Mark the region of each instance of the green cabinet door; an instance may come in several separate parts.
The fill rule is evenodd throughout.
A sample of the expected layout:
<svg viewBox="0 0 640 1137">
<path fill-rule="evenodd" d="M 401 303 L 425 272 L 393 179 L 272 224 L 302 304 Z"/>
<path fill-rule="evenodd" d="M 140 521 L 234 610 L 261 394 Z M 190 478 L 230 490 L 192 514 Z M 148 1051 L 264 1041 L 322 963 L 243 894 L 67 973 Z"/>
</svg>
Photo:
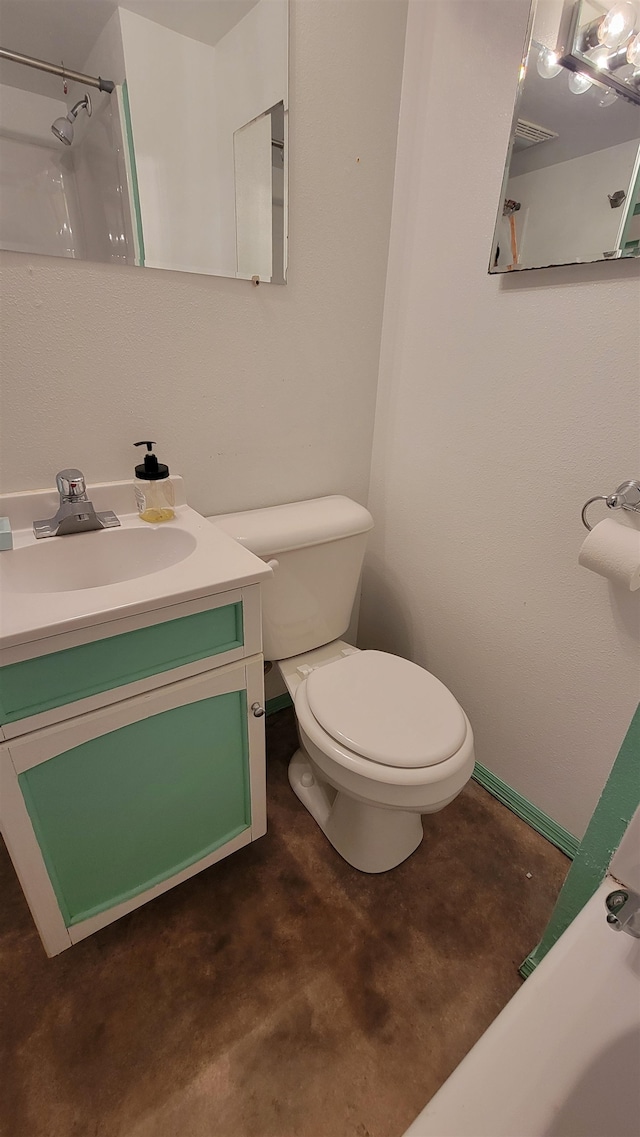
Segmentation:
<svg viewBox="0 0 640 1137">
<path fill-rule="evenodd" d="M 246 691 L 219 694 L 170 709 L 102 734 L 20 773 L 19 783 L 65 923 L 68 927 L 130 898 L 192 865 L 251 826 L 247 728 Z"/>
</svg>

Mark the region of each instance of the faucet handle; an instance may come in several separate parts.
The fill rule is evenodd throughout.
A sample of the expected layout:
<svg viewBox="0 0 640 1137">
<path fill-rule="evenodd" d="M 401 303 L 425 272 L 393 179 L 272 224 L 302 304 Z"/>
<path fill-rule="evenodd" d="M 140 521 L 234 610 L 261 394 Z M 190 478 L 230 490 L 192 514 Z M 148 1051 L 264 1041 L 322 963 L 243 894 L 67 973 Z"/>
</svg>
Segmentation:
<svg viewBox="0 0 640 1137">
<path fill-rule="evenodd" d="M 60 497 L 61 501 L 67 501 L 82 500 L 86 495 L 86 488 L 85 479 L 83 474 L 79 469 L 70 468 L 58 472 L 56 476 L 56 484 Z"/>
</svg>

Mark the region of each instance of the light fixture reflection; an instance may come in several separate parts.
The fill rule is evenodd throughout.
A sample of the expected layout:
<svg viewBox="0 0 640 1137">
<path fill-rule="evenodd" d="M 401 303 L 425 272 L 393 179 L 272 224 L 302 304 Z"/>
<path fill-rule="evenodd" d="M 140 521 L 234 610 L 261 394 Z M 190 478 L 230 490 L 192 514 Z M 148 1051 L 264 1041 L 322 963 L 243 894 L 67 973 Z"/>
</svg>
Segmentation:
<svg viewBox="0 0 640 1137">
<path fill-rule="evenodd" d="M 575 94 L 584 94 L 592 85 L 592 80 L 585 74 L 580 72 L 570 73 L 568 84 L 571 91 Z"/>
<path fill-rule="evenodd" d="M 600 70 L 605 70 L 607 69 L 610 56 L 610 51 L 606 46 L 602 45 L 588 52 L 587 55 L 591 62 Z"/>
<path fill-rule="evenodd" d="M 616 102 L 618 97 L 616 93 L 613 89 L 609 88 L 604 89 L 594 85 L 593 92 L 596 103 L 599 107 L 604 108 L 609 106 Z"/>
<path fill-rule="evenodd" d="M 598 28 L 598 41 L 608 47 L 614 49 L 621 47 L 633 32 L 635 27 L 638 14 L 634 5 L 627 0 L 614 5 L 605 16 Z"/>
<path fill-rule="evenodd" d="M 558 55 L 546 47 L 541 47 L 536 64 L 539 75 L 543 78 L 550 79 L 558 75 L 563 68 L 558 61 Z"/>
<path fill-rule="evenodd" d="M 640 32 L 638 32 L 628 45 L 627 52 L 627 61 L 636 68 L 640 68 Z"/>
</svg>

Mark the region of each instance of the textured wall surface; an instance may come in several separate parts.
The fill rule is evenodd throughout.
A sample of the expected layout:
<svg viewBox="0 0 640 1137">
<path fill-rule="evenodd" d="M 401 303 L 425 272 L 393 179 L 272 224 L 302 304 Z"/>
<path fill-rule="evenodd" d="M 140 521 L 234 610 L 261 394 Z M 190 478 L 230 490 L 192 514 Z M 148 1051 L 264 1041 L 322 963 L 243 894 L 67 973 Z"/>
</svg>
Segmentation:
<svg viewBox="0 0 640 1137">
<path fill-rule="evenodd" d="M 50 485 L 57 469 L 77 464 L 91 481 L 129 476 L 138 457 L 131 444 L 139 438 L 157 438 L 160 457 L 185 476 L 190 504 L 207 514 L 335 492 L 367 498 L 404 40 L 405 4 L 400 0 L 325 0 L 321 3 L 302 1 L 292 4 L 290 102 L 290 238 L 288 286 L 251 286 L 249 282 L 2 253 L 2 463 L 0 483 L 4 491 Z"/>
<path fill-rule="evenodd" d="M 370 505 L 376 522 L 364 583 L 360 625 L 362 642 L 403 653 L 436 673 L 458 697 L 474 726 L 478 760 L 577 836 L 582 834 L 628 727 L 638 699 L 639 594 L 625 593 L 576 565 L 584 536 L 579 511 L 587 498 L 638 474 L 639 376 L 638 264 L 624 263 L 547 270 L 497 278 L 486 274 L 529 3 L 483 2 L 410 5 Z M 491 59 L 469 86 L 450 82 L 450 43 L 463 59 Z"/>
</svg>

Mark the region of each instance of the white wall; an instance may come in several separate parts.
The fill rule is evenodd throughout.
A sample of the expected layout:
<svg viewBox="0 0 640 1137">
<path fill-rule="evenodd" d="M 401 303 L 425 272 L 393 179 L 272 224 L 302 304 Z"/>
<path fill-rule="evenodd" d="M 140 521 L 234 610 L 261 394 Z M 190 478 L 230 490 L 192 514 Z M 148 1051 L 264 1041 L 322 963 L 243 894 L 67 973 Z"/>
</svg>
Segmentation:
<svg viewBox="0 0 640 1137">
<path fill-rule="evenodd" d="M 132 265 L 136 263 L 132 211 L 127 180 L 122 132 L 116 93 L 111 95 L 91 89 L 92 115 L 89 121 L 81 114 L 77 121 L 85 132 L 80 145 L 74 147 L 76 181 L 84 225 L 85 245 L 84 256 L 91 261 L 107 261 Z M 120 86 L 126 79 L 119 10 L 117 8 L 102 30 L 89 54 L 80 64 L 85 73 L 102 76 Z M 86 88 L 80 84 L 70 82 L 68 100 L 70 106 L 84 95 Z"/>
<path fill-rule="evenodd" d="M 602 259 L 604 252 L 616 249 L 620 222 L 624 214 L 624 207 L 611 209 L 608 196 L 621 189 L 628 193 L 632 191 L 631 182 L 640 139 L 636 139 L 570 160 L 529 172 L 510 179 L 505 196 L 521 202 L 521 210 L 515 215 L 519 239 L 519 260 L 525 266 L 536 266 Z M 510 249 L 506 241 L 501 263 L 511 263 Z"/>
<path fill-rule="evenodd" d="M 215 190 L 223 223 L 219 236 L 219 257 L 225 274 L 233 275 L 236 270 L 236 236 L 235 227 L 236 196 L 233 134 L 280 101 L 287 107 L 287 71 L 288 67 L 286 30 L 287 12 L 286 0 L 262 0 L 215 46 L 215 63 L 216 121 L 219 143 Z M 240 58 L 245 62 L 239 67 Z"/>
<path fill-rule="evenodd" d="M 273 143 L 272 115 L 267 112 L 239 129 L 233 136 L 234 143 L 236 259 L 238 276 L 249 280 L 256 274 L 262 281 L 271 281 L 273 276 L 273 254 L 272 241 L 273 219 Z"/>
<path fill-rule="evenodd" d="M 120 14 L 145 250 L 145 265 L 157 268 L 181 268 L 187 271 L 207 273 L 215 262 L 214 225 L 217 212 L 212 187 L 219 143 L 215 115 L 210 108 L 215 107 L 214 48 L 182 35 L 135 13 L 121 8 Z"/>
<path fill-rule="evenodd" d="M 621 262 L 489 277 L 486 272 L 509 132 L 529 0 L 410 4 L 370 502 L 376 525 L 365 575 L 361 613 L 361 642 L 400 652 L 430 668 L 451 688 L 469 714 L 476 737 L 478 760 L 576 835 L 582 834 L 629 724 L 638 699 L 638 594 L 626 594 L 576 564 L 584 535 L 579 512 L 586 499 L 638 474 L 639 374 L 638 264 Z M 451 44 L 461 59 L 485 61 L 472 85 L 451 81 Z"/>
<path fill-rule="evenodd" d="M 83 61 L 81 69 L 87 73 L 100 76 L 117 84 L 122 84 L 126 77 L 125 61 L 120 18 L 120 9 L 116 9 L 101 31 L 88 55 Z M 109 96 L 94 89 L 91 94 L 95 105 L 101 101 L 108 101 Z M 81 85 L 70 84 L 70 93 L 79 88 L 82 96 L 83 90 Z"/>
<path fill-rule="evenodd" d="M 55 141 L 50 126 L 56 118 L 66 116 L 68 107 L 62 99 L 53 98 L 37 93 L 6 85 L 0 83 L 0 132 L 4 136 L 23 139 L 35 144 L 52 148 L 63 145 Z"/>
<path fill-rule="evenodd" d="M 287 96 L 287 4 L 281 0 L 262 0 L 214 47 L 189 38 L 128 10 L 120 9 L 120 16 L 137 168 L 145 246 L 145 262 L 150 267 L 181 267 L 188 271 L 234 276 L 236 272 L 235 196 L 233 132 Z"/>
<path fill-rule="evenodd" d="M 141 438 L 157 438 L 160 456 L 185 477 L 190 504 L 206 514 L 337 492 L 366 500 L 376 388 L 404 36 L 404 5 L 397 1 L 294 3 L 293 7 L 290 93 L 291 191 L 289 284 L 279 287 L 219 278 L 12 254 L 1 255 L 3 314 L 0 480 L 3 490 L 52 485 L 56 470 L 71 464 L 83 469 L 89 481 L 129 476 L 138 457 L 131 443 Z"/>
</svg>

